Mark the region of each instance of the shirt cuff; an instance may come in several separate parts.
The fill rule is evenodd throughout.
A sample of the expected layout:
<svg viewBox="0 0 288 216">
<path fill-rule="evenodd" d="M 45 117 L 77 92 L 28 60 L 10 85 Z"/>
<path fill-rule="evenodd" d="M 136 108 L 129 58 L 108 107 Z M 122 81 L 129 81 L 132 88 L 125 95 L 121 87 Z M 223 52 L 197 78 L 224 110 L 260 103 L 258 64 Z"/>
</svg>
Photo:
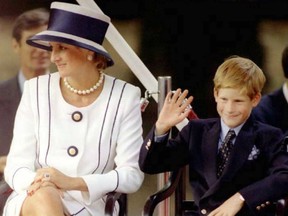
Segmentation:
<svg viewBox="0 0 288 216">
<path fill-rule="evenodd" d="M 166 134 L 154 136 L 154 142 L 160 142 L 164 141 L 166 137 L 169 133 L 164 133 Z"/>
</svg>

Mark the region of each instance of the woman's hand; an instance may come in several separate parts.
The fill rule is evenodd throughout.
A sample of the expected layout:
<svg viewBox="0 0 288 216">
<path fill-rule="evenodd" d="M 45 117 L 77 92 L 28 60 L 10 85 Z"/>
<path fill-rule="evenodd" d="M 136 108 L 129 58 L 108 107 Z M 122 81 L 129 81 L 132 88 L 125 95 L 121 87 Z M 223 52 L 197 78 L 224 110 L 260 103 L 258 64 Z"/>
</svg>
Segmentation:
<svg viewBox="0 0 288 216">
<path fill-rule="evenodd" d="M 47 186 L 57 188 L 54 184 L 50 182 L 34 181 L 30 186 L 27 191 L 27 194 L 30 196 L 34 195 L 34 193 L 38 190 L 43 187 L 49 187 Z M 60 196 L 63 196 L 63 192 L 59 189 Z"/>
<path fill-rule="evenodd" d="M 169 131 L 172 127 L 176 125 L 182 121 L 186 118 L 187 118 L 191 110 L 191 109 L 188 108 L 190 104 L 193 100 L 193 98 L 191 95 L 186 101 L 185 99 L 188 94 L 188 90 L 184 90 L 181 94 L 181 89 L 177 89 L 173 94 L 173 92 L 169 92 L 166 97 L 161 111 L 160 111 L 158 119 L 156 123 L 156 135 L 162 135 Z"/>
<path fill-rule="evenodd" d="M 71 177 L 64 174 L 55 168 L 49 167 L 45 168 L 42 168 L 37 170 L 36 175 L 34 181 L 29 188 L 27 192 L 29 195 L 33 195 L 39 188 L 43 187 L 52 186 L 58 189 L 61 193 L 62 195 L 63 191 L 71 190 L 75 190 L 88 191 L 87 185 L 86 184 L 82 178 L 78 177 Z"/>
<path fill-rule="evenodd" d="M 240 199 L 241 195 L 240 193 L 236 193 L 227 200 L 221 205 L 210 213 L 208 216 L 235 216 L 240 210 L 243 206 L 244 204 L 244 200 Z"/>
<path fill-rule="evenodd" d="M 37 170 L 36 176 L 35 178 L 35 182 L 41 182 L 41 184 L 45 185 L 45 183 L 52 183 L 58 188 L 62 190 L 68 190 L 73 188 L 70 188 L 69 184 L 72 180 L 73 178 L 68 176 L 64 174 L 58 170 L 54 168 L 50 167 L 45 167 L 47 168 L 42 168 Z"/>
</svg>

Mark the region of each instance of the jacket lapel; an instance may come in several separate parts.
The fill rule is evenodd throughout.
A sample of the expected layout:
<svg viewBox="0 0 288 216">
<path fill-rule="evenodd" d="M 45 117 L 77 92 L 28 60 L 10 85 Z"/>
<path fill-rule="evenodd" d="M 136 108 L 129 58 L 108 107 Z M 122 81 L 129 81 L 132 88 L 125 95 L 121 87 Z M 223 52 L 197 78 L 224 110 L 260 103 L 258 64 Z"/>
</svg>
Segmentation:
<svg viewBox="0 0 288 216">
<path fill-rule="evenodd" d="M 215 183 L 217 179 L 216 174 L 216 160 L 218 149 L 219 136 L 221 128 L 220 125 L 220 121 L 216 121 L 218 122 L 211 127 L 206 129 L 205 128 L 203 139 L 202 151 L 202 155 L 204 159 L 203 163 L 205 172 L 206 179 L 209 186 L 210 186 Z"/>
<path fill-rule="evenodd" d="M 253 136 L 253 132 L 251 124 L 254 124 L 250 120 L 249 118 L 240 131 L 240 132 L 236 138 L 236 140 L 234 144 L 234 146 L 231 152 L 230 159 L 228 160 L 227 169 L 225 169 L 220 179 L 224 179 L 228 180 L 234 177 L 235 175 L 238 171 L 243 165 L 248 158 L 250 153 L 251 153 L 253 146 L 255 142 L 254 141 L 255 137 Z"/>
</svg>

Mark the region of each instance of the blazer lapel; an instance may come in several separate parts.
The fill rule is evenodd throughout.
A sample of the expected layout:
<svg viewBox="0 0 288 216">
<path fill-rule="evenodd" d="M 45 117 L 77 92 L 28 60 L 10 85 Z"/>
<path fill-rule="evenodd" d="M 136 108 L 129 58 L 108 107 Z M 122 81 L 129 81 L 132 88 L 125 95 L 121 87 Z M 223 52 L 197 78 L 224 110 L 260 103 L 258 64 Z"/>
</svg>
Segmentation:
<svg viewBox="0 0 288 216">
<path fill-rule="evenodd" d="M 218 122 L 212 126 L 212 127 L 205 130 L 203 138 L 202 153 L 204 160 L 203 159 L 204 172 L 207 182 L 209 186 L 213 184 L 214 184 L 217 179 L 216 174 L 216 159 L 218 150 L 218 146 L 220 130 L 220 121 L 216 121 Z"/>
<path fill-rule="evenodd" d="M 233 148 L 231 152 L 230 158 L 228 161 L 227 167 L 224 171 L 220 179 L 224 179 L 228 180 L 234 177 L 234 176 L 243 165 L 248 158 L 250 154 L 255 143 L 253 140 L 255 138 L 253 134 L 253 130 L 250 128 L 254 128 L 250 126 L 248 126 L 252 123 L 250 123 L 249 119 L 244 125 L 237 137 Z"/>
</svg>

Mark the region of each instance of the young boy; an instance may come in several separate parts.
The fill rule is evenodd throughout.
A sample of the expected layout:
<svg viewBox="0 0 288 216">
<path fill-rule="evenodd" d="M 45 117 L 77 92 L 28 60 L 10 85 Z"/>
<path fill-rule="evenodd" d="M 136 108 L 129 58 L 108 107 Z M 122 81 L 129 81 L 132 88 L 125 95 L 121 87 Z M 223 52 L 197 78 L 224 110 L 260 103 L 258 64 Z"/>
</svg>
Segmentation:
<svg viewBox="0 0 288 216">
<path fill-rule="evenodd" d="M 275 215 L 275 206 L 273 202 L 288 196 L 288 156 L 282 145 L 283 134 L 280 129 L 256 121 L 250 115 L 253 107 L 257 106 L 261 96 L 261 92 L 266 80 L 262 71 L 252 60 L 242 57 L 234 56 L 227 59 L 218 67 L 214 79 L 214 95 L 220 118 L 192 120 L 181 130 L 175 139 L 168 139 L 169 130 L 189 115 L 188 105 L 194 100 L 191 95 L 184 104 L 183 101 L 189 92 L 179 89 L 174 93 L 168 93 L 157 121 L 155 125 L 147 136 L 142 146 L 139 161 L 140 168 L 145 172 L 151 174 L 174 170 L 189 163 L 189 179 L 197 210 L 186 215 L 197 215 L 220 216 L 227 215 L 248 216 L 253 215 L 270 216 Z M 230 128 L 235 135 L 229 135 L 231 138 L 227 143 L 225 137 Z"/>
</svg>

